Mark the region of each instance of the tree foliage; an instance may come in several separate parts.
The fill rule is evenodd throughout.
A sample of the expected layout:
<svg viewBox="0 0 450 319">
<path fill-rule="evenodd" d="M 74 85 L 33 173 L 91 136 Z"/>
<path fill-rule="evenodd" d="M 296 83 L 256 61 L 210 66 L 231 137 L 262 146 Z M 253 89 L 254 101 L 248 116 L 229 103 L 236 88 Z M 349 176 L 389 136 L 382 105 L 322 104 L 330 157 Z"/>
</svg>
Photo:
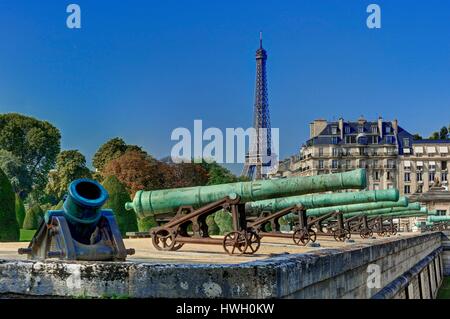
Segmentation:
<svg viewBox="0 0 450 319">
<path fill-rule="evenodd" d="M 15 113 L 8 114 L 0 114 L 0 149 L 8 151 L 18 159 L 18 163 L 23 164 L 27 177 L 18 179 L 17 188 L 16 192 L 20 193 L 23 199 L 30 191 L 30 181 L 33 189 L 43 190 L 47 182 L 47 177 L 48 173 L 54 166 L 57 155 L 60 150 L 60 142 L 61 136 L 59 130 L 48 122 L 38 120 L 34 118 Z"/>
<path fill-rule="evenodd" d="M 104 176 L 116 176 L 126 187 L 128 192 L 133 196 L 139 190 L 144 190 L 158 189 L 163 187 L 165 178 L 163 177 L 166 173 L 164 165 L 153 159 L 152 157 L 141 151 L 136 151 L 132 150 L 125 153 L 117 158 L 110 161 L 105 167 L 103 173 Z"/>
<path fill-rule="evenodd" d="M 448 139 L 448 136 L 449 132 L 447 127 L 445 126 L 443 126 L 440 131 L 439 134 L 439 139 L 444 140 Z"/>
<path fill-rule="evenodd" d="M 39 226 L 44 217 L 44 213 L 40 206 L 36 204 L 35 203 L 27 212 L 24 221 L 23 225 L 23 229 L 28 230 L 36 230 Z"/>
<path fill-rule="evenodd" d="M 419 134 L 417 133 L 413 135 L 413 140 L 421 140 L 424 138 Z"/>
<path fill-rule="evenodd" d="M 15 195 L 12 186 L 5 173 L 0 170 L 0 242 L 11 241 L 18 241 L 20 236 L 20 231 L 18 223 L 16 218 L 15 203 Z"/>
<path fill-rule="evenodd" d="M 430 135 L 429 139 L 434 140 L 439 140 L 440 137 L 439 132 L 433 132 L 431 136 Z"/>
<path fill-rule="evenodd" d="M 46 188 L 46 192 L 51 195 L 54 196 L 57 201 L 61 200 L 66 193 L 69 185 L 72 181 L 81 178 L 91 178 L 91 173 L 86 164 L 86 160 L 83 154 L 82 154 L 77 150 L 69 150 L 63 151 L 58 155 L 56 162 L 56 169 L 49 173 L 49 180 Z"/>
<path fill-rule="evenodd" d="M 129 145 L 125 143 L 123 139 L 117 137 L 108 141 L 101 146 L 93 156 L 93 164 L 94 168 L 96 168 L 98 172 L 102 173 L 105 167 L 110 161 L 115 159 L 119 157 L 129 151 L 143 152 L 140 146 L 133 145 Z"/>
<path fill-rule="evenodd" d="M 20 196 L 16 194 L 15 197 L 15 208 L 16 218 L 20 229 L 21 228 L 22 228 L 26 213 L 25 208 L 23 202 L 20 197 Z"/>
<path fill-rule="evenodd" d="M 214 220 L 217 225 L 219 229 L 219 233 L 220 235 L 224 235 L 229 232 L 233 231 L 232 217 L 230 212 L 225 211 L 219 211 L 214 214 Z"/>
<path fill-rule="evenodd" d="M 127 211 L 125 208 L 125 203 L 131 201 L 130 197 L 127 191 L 125 186 L 114 176 L 109 176 L 104 180 L 103 185 L 109 194 L 109 198 L 103 207 L 107 208 L 112 209 L 121 233 L 123 236 L 128 232 L 134 232 L 138 230 L 136 215 L 134 211 Z"/>
<path fill-rule="evenodd" d="M 8 151 L 0 149 L 0 167 L 9 179 L 12 185 L 14 192 L 18 194 L 23 198 L 32 190 L 32 182 L 31 178 L 28 173 L 27 169 L 25 165 L 19 158 Z"/>
</svg>

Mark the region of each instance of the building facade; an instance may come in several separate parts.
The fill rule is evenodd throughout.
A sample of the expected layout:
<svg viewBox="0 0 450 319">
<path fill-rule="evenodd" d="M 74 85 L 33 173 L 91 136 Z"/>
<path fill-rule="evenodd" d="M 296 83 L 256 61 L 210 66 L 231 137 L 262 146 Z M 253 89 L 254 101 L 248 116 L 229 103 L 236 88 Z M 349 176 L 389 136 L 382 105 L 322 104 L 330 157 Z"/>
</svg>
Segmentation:
<svg viewBox="0 0 450 319">
<path fill-rule="evenodd" d="M 381 118 L 375 121 L 368 121 L 363 118 L 353 121 L 346 121 L 342 118 L 337 121 L 315 120 L 310 125 L 310 137 L 301 148 L 299 154 L 293 156 L 280 162 L 276 177 L 301 176 L 308 176 L 340 172 L 361 168 L 366 168 L 368 175 L 368 190 L 398 188 L 401 194 L 409 196 L 426 192 L 437 183 L 448 189 L 448 166 L 450 162 L 450 140 L 415 140 L 413 136 L 399 125 L 397 120 L 386 121 Z M 450 214 L 450 207 L 447 207 L 447 213 Z"/>
</svg>

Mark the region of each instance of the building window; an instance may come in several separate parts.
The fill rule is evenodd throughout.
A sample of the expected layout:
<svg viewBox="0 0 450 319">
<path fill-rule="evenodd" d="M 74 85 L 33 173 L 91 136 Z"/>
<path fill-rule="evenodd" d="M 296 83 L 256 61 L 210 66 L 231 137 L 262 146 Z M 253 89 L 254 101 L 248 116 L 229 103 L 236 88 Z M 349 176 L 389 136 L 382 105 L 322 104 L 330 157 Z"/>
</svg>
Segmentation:
<svg viewBox="0 0 450 319">
<path fill-rule="evenodd" d="M 372 126 L 371 130 L 372 128 L 372 133 L 375 134 L 377 134 L 378 131 L 377 126 Z"/>
<path fill-rule="evenodd" d="M 390 181 L 391 179 L 391 172 L 388 171 L 387 174 L 387 180 Z"/>
<path fill-rule="evenodd" d="M 409 138 L 404 138 L 403 141 L 403 147 L 405 148 L 409 148 L 410 146 L 410 142 Z"/>
<path fill-rule="evenodd" d="M 350 126 L 346 126 L 345 129 L 345 133 L 348 134 L 350 133 Z"/>
<path fill-rule="evenodd" d="M 338 161 L 336 160 L 332 160 L 332 167 L 333 169 L 337 169 L 338 167 Z"/>
<path fill-rule="evenodd" d="M 443 172 L 441 175 L 441 181 L 443 182 L 447 181 L 448 175 L 448 173 L 447 172 Z"/>
<path fill-rule="evenodd" d="M 336 135 L 337 133 L 337 127 L 333 126 L 331 129 L 332 133 L 332 135 Z"/>
<path fill-rule="evenodd" d="M 371 144 L 378 144 L 378 136 L 371 136 Z"/>
<path fill-rule="evenodd" d="M 435 162 L 430 162 L 429 165 L 429 171 L 435 171 L 436 169 L 436 167 Z"/>
<path fill-rule="evenodd" d="M 333 144 L 338 144 L 338 137 L 332 137 L 331 142 Z"/>
<path fill-rule="evenodd" d="M 362 126 L 358 126 L 358 133 L 364 133 L 364 127 Z"/>
<path fill-rule="evenodd" d="M 387 134 L 391 133 L 391 127 L 390 126 L 386 126 L 385 129 L 385 133 Z"/>
<path fill-rule="evenodd" d="M 416 176 L 417 181 L 421 182 L 422 180 L 423 182 L 423 177 L 422 173 L 417 173 Z"/>
<path fill-rule="evenodd" d="M 394 138 L 393 136 L 386 136 L 386 143 L 389 144 L 394 144 L 395 139 Z"/>
<path fill-rule="evenodd" d="M 352 168 L 351 167 L 351 160 L 346 160 L 345 164 L 346 162 L 345 166 L 346 165 L 347 170 L 348 169 Z"/>
<path fill-rule="evenodd" d="M 417 188 L 417 193 L 422 193 L 423 191 L 423 185 L 418 185 Z"/>
<path fill-rule="evenodd" d="M 429 184 L 434 183 L 435 176 L 435 172 L 429 172 L 429 183 L 431 183 Z"/>
<path fill-rule="evenodd" d="M 404 174 L 404 181 L 406 182 L 410 182 L 411 180 L 410 175 L 412 175 L 408 172 Z"/>
<path fill-rule="evenodd" d="M 319 157 L 323 157 L 323 148 L 319 148 Z"/>
<path fill-rule="evenodd" d="M 443 170 L 447 170 L 447 161 L 442 161 L 441 164 L 441 169 Z"/>
<path fill-rule="evenodd" d="M 323 169 L 324 167 L 324 161 L 323 160 L 319 160 L 319 169 Z"/>
<path fill-rule="evenodd" d="M 334 157 L 338 157 L 340 154 L 340 149 L 337 148 L 333 148 L 332 151 L 332 153 Z"/>
<path fill-rule="evenodd" d="M 437 215 L 440 216 L 446 216 L 447 215 L 447 211 L 445 210 L 437 210 Z"/>
<path fill-rule="evenodd" d="M 404 188 L 404 193 L 406 194 L 410 194 L 410 185 L 405 185 Z"/>
<path fill-rule="evenodd" d="M 394 160 L 388 160 L 388 168 L 392 169 L 395 168 L 395 164 Z"/>
<path fill-rule="evenodd" d="M 356 142 L 356 136 L 350 135 L 351 136 L 346 136 L 345 139 L 346 144 L 355 144 Z"/>
<path fill-rule="evenodd" d="M 359 164 L 360 162 L 360 168 L 366 168 L 366 164 L 365 160 L 360 160 Z"/>
<path fill-rule="evenodd" d="M 379 171 L 375 171 L 374 174 L 374 180 L 379 181 L 380 179 L 380 175 Z"/>
</svg>

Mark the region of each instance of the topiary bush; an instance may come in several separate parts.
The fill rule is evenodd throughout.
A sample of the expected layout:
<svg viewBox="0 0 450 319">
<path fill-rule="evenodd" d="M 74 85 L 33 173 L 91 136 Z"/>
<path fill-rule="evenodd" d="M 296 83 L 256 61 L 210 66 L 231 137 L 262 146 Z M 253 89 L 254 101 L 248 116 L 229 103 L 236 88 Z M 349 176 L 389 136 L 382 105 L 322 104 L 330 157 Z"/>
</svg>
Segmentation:
<svg viewBox="0 0 450 319">
<path fill-rule="evenodd" d="M 15 197 L 15 207 L 16 219 L 18 223 L 19 228 L 22 228 L 26 213 L 25 208 L 23 202 L 20 197 L 20 196 L 16 194 Z"/>
<path fill-rule="evenodd" d="M 20 237 L 20 231 L 18 223 L 16 216 L 15 203 L 15 194 L 11 184 L 7 177 L 1 169 L 0 171 L 0 242 L 18 241 Z"/>
<path fill-rule="evenodd" d="M 109 176 L 104 180 L 103 185 L 109 194 L 109 198 L 103 207 L 108 208 L 113 210 L 118 226 L 122 235 L 125 236 L 126 232 L 134 232 L 138 231 L 138 227 L 136 215 L 133 211 L 127 211 L 125 208 L 125 203 L 131 201 L 130 197 L 126 189 L 125 185 L 120 182 L 115 176 Z"/>
<path fill-rule="evenodd" d="M 209 215 L 206 219 L 206 223 L 208 226 L 208 231 L 209 235 L 219 235 L 220 231 L 220 230 L 214 219 L 214 215 L 216 214 L 211 214 L 213 215 Z"/>
<path fill-rule="evenodd" d="M 44 213 L 40 206 L 36 204 L 31 207 L 27 212 L 24 221 L 23 225 L 23 229 L 28 230 L 36 230 L 39 226 L 44 217 Z"/>
<path fill-rule="evenodd" d="M 231 213 L 224 211 L 217 211 L 214 216 L 214 220 L 217 225 L 219 229 L 219 235 L 223 235 L 229 232 L 233 231 L 232 220 L 232 218 Z"/>
<path fill-rule="evenodd" d="M 152 216 L 148 216 L 150 217 L 140 218 L 138 220 L 138 228 L 139 232 L 147 232 L 152 228 L 158 226 L 158 225 L 154 217 Z"/>
</svg>

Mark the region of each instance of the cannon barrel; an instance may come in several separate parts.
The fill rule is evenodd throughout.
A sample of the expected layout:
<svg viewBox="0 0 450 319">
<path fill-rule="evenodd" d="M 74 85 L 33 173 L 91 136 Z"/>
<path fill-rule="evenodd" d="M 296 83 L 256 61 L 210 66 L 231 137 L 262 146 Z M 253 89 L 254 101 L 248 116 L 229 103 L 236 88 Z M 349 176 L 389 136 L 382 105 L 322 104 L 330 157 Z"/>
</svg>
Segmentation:
<svg viewBox="0 0 450 319">
<path fill-rule="evenodd" d="M 421 203 L 412 203 L 404 207 L 396 207 L 380 209 L 373 210 L 359 211 L 360 212 L 347 213 L 343 215 L 345 218 L 349 218 L 354 216 L 361 215 L 363 214 L 368 216 L 379 215 L 384 214 L 401 212 L 408 211 L 415 211 L 420 210 L 422 211 L 420 204 Z M 426 207 L 425 210 L 426 212 Z"/>
<path fill-rule="evenodd" d="M 246 203 L 245 208 L 247 214 L 258 213 L 264 211 L 268 211 L 273 212 L 297 205 L 301 205 L 304 208 L 310 211 L 314 208 L 325 207 L 339 205 L 355 204 L 360 203 L 398 201 L 399 199 L 399 191 L 396 189 L 391 189 L 387 190 L 380 190 L 370 191 L 352 192 L 329 194 L 320 194 L 296 196 L 285 197 Z M 407 202 L 403 205 L 406 206 Z"/>
<path fill-rule="evenodd" d="M 363 168 L 356 170 L 342 173 L 304 177 L 294 177 L 282 179 L 268 180 L 260 180 L 249 182 L 241 182 L 217 185 L 180 188 L 176 189 L 171 189 L 147 191 L 138 191 L 135 196 L 132 202 L 126 203 L 125 208 L 128 210 L 134 209 L 137 215 L 141 217 L 151 216 L 160 213 L 165 213 L 172 212 L 182 206 L 192 206 L 195 208 L 220 200 L 228 196 L 232 198 L 239 196 L 242 203 L 272 198 L 346 189 L 363 189 L 367 186 L 366 176 L 366 172 Z"/>
<path fill-rule="evenodd" d="M 409 203 L 407 197 L 402 197 L 396 201 L 387 201 L 367 203 L 348 205 L 333 206 L 320 208 L 309 209 L 307 212 L 308 216 L 319 216 L 338 211 L 342 213 L 348 213 L 366 211 L 381 209 L 389 208 L 402 207 L 407 207 Z"/>
<path fill-rule="evenodd" d="M 428 217 L 427 221 L 430 222 L 446 222 L 450 221 L 450 216 L 428 216 Z"/>
<path fill-rule="evenodd" d="M 95 225 L 99 220 L 102 213 L 101 208 L 107 200 L 109 196 L 103 186 L 96 181 L 88 179 L 79 179 L 74 181 L 69 185 L 68 194 L 63 205 L 63 212 L 68 222 L 74 225 Z M 46 214 L 46 219 L 48 219 L 49 213 Z"/>
</svg>

